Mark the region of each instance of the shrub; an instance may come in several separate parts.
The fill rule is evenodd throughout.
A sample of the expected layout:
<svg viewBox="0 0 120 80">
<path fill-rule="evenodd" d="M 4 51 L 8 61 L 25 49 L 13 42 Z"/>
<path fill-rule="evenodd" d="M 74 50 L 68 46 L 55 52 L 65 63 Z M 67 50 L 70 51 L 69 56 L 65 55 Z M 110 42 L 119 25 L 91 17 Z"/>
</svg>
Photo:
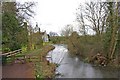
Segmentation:
<svg viewBox="0 0 120 80">
<path fill-rule="evenodd" d="M 7 53 L 7 52 L 11 51 L 10 48 L 4 48 L 2 49 L 3 53 Z"/>
<path fill-rule="evenodd" d="M 103 52 L 103 48 L 102 41 L 98 40 L 99 39 L 95 36 L 85 35 L 87 36 L 80 36 L 76 33 L 78 32 L 73 32 L 69 38 L 67 42 L 68 46 L 68 48 L 71 54 L 76 55 L 78 55 L 84 58 L 90 57 L 91 55 L 95 55 L 96 53 L 101 52 L 102 53 Z"/>
</svg>

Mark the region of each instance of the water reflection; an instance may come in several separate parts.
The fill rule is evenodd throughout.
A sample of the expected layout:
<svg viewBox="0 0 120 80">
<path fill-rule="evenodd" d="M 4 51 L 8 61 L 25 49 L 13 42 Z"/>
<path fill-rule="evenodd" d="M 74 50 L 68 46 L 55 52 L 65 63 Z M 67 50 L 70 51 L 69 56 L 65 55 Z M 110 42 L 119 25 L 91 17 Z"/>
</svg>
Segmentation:
<svg viewBox="0 0 120 80">
<path fill-rule="evenodd" d="M 82 62 L 78 57 L 74 57 L 70 55 L 69 55 L 68 51 L 66 47 L 66 45 L 53 45 L 56 47 L 53 51 L 49 52 L 47 56 L 49 56 L 52 58 L 47 58 L 47 60 L 51 61 L 49 62 L 60 64 L 60 65 L 56 70 L 56 72 L 58 72 L 63 75 L 56 76 L 56 78 L 117 78 L 118 76 L 118 70 L 116 69 L 117 70 L 113 70 L 110 68 L 111 69 L 104 67 L 94 67 L 90 64 Z"/>
</svg>

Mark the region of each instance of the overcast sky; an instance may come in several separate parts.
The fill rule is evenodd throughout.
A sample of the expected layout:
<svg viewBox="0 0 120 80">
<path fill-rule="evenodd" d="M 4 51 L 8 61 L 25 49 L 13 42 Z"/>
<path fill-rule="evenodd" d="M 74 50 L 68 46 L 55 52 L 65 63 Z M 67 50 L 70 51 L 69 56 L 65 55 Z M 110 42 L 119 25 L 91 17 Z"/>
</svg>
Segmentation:
<svg viewBox="0 0 120 80">
<path fill-rule="evenodd" d="M 38 22 L 38 26 L 40 27 L 42 31 L 46 30 L 48 34 L 51 31 L 55 32 L 60 33 L 60 31 L 65 25 L 70 24 L 74 24 L 76 23 L 72 21 L 75 21 L 76 15 L 75 15 L 77 7 L 78 7 L 80 3 L 84 3 L 86 1 L 84 0 L 24 0 L 24 2 L 27 1 L 33 1 L 37 2 L 36 7 L 35 6 L 34 10 L 36 14 L 31 20 L 33 27 L 35 27 L 36 23 L 37 22 Z M 18 1 L 23 2 L 23 0 L 16 0 Z"/>
</svg>

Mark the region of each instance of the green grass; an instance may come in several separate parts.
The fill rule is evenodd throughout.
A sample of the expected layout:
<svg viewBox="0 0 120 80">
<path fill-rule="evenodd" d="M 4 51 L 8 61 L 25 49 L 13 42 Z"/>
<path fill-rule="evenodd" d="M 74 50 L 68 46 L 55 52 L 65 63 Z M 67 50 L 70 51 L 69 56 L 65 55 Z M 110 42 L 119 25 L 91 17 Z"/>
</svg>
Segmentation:
<svg viewBox="0 0 120 80">
<path fill-rule="evenodd" d="M 22 53 L 23 54 L 37 54 L 42 50 L 40 49 L 35 49 L 33 50 L 32 50 Z"/>
<path fill-rule="evenodd" d="M 38 56 L 42 56 L 38 59 L 40 59 L 43 60 L 39 62 L 35 62 L 35 66 L 36 76 L 36 80 L 41 80 L 47 77 L 51 77 L 50 78 L 54 75 L 54 72 L 52 72 L 56 65 L 51 63 L 50 62 L 48 66 L 47 61 L 45 58 L 45 57 L 41 57 L 43 56 L 46 56 L 48 52 L 54 48 L 53 46 L 49 45 L 50 46 L 46 45 L 48 46 L 44 46 L 41 51 L 41 55 Z"/>
<path fill-rule="evenodd" d="M 43 42 L 43 46 L 52 44 L 52 41 L 48 42 Z"/>
</svg>

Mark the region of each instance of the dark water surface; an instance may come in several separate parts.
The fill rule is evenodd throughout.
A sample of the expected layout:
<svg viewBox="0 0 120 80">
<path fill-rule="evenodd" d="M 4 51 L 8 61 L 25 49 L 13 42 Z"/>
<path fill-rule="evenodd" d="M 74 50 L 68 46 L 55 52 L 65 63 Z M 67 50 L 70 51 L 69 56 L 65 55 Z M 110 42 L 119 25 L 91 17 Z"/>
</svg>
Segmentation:
<svg viewBox="0 0 120 80">
<path fill-rule="evenodd" d="M 62 45 L 62 44 L 60 45 L 55 45 L 54 44 L 55 48 L 54 50 L 49 52 L 47 56 L 47 57 L 51 57 L 53 58 L 48 58 L 46 59 L 50 61 L 50 62 L 59 64 L 59 67 L 57 67 L 56 72 L 56 73 L 60 73 L 61 75 L 56 76 L 56 78 L 118 78 L 119 76 L 119 74 L 118 69 L 114 69 L 110 67 L 97 67 L 90 65 L 92 64 L 85 63 L 78 58 L 79 57 L 74 57 L 70 55 L 66 45 Z"/>
</svg>

